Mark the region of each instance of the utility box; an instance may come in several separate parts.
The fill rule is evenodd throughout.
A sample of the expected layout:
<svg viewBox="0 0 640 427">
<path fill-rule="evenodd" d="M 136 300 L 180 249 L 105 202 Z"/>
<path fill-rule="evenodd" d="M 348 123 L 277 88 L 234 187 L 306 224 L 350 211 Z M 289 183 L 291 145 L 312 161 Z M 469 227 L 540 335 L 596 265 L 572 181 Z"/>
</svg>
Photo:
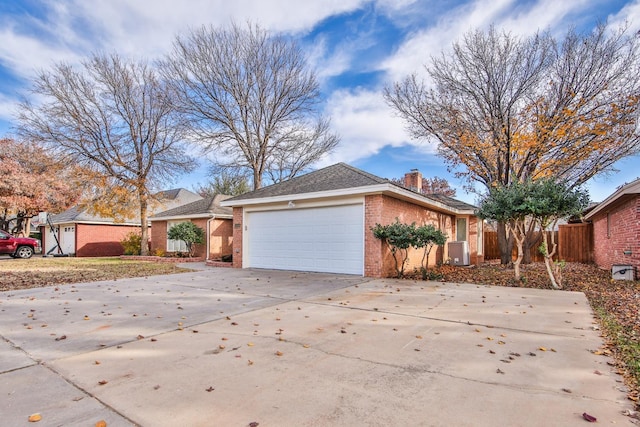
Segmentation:
<svg viewBox="0 0 640 427">
<path fill-rule="evenodd" d="M 469 246 L 467 241 L 453 241 L 448 243 L 448 254 L 450 261 L 451 265 L 458 265 L 458 266 L 470 264 Z"/>
<path fill-rule="evenodd" d="M 631 265 L 612 265 L 612 279 L 617 280 L 627 280 L 631 281 L 635 280 L 635 267 Z"/>
</svg>

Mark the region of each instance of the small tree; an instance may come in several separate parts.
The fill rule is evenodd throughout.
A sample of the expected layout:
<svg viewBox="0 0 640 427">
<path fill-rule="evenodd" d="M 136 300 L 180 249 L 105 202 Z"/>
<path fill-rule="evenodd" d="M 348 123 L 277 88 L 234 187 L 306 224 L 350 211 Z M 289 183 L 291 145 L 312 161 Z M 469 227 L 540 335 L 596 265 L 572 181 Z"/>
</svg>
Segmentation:
<svg viewBox="0 0 640 427">
<path fill-rule="evenodd" d="M 205 237 L 204 230 L 191 222 L 184 222 L 175 225 L 170 228 L 168 232 L 168 238 L 174 240 L 180 240 L 184 242 L 187 247 L 187 250 L 190 258 L 194 255 L 194 244 L 199 244 L 204 243 Z"/>
<path fill-rule="evenodd" d="M 483 219 L 490 219 L 505 224 L 507 235 L 512 235 L 517 246 L 517 258 L 513 262 L 515 279 L 520 281 L 520 265 L 524 256 L 523 247 L 527 231 L 527 216 L 531 213 L 530 200 L 528 196 L 528 190 L 529 182 L 525 183 L 515 182 L 508 186 L 500 186 L 491 188 L 489 192 L 480 203 L 480 207 L 476 214 Z"/>
<path fill-rule="evenodd" d="M 434 246 L 444 246 L 448 236 L 431 224 L 426 224 L 415 229 L 415 238 L 414 245 L 415 249 L 424 248 L 423 255 L 421 262 L 421 270 L 424 280 L 427 276 L 429 257 L 430 253 Z"/>
<path fill-rule="evenodd" d="M 552 286 L 556 289 L 562 288 L 562 277 L 561 262 L 554 262 L 553 257 L 556 252 L 557 246 L 553 232 L 548 236 L 546 232 L 549 228 L 553 231 L 560 218 L 564 218 L 580 214 L 587 206 L 589 202 L 588 194 L 580 189 L 571 189 L 565 182 L 561 183 L 550 179 L 544 179 L 532 183 L 530 187 L 531 215 L 542 231 L 543 241 L 540 247 L 540 251 L 543 255 L 546 268 L 550 278 Z"/>
<path fill-rule="evenodd" d="M 381 240 L 388 245 L 395 262 L 396 273 L 399 278 L 403 276 L 406 263 L 408 260 L 408 249 L 415 245 L 416 237 L 416 228 L 415 223 L 409 224 L 402 224 L 397 217 L 395 223 L 387 225 L 376 224 L 371 229 L 375 237 Z"/>
</svg>

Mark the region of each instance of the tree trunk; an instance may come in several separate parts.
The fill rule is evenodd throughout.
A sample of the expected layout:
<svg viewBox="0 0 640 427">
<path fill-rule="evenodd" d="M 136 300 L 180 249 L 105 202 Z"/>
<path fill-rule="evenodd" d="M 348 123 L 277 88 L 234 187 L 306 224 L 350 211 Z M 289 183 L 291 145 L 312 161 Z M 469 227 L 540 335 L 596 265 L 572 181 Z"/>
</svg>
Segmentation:
<svg viewBox="0 0 640 427">
<path fill-rule="evenodd" d="M 507 232 L 505 224 L 499 222 L 497 225 L 497 233 L 498 245 L 500 253 L 501 264 L 506 265 L 512 263 L 512 253 L 514 241 L 512 236 Z"/>
<path fill-rule="evenodd" d="M 551 234 L 551 244 L 549 244 L 546 231 L 543 233 L 544 257 L 544 261 L 553 289 L 562 289 L 562 279 L 561 270 L 559 265 L 554 265 L 553 258 L 556 251 L 557 245 L 555 244 L 555 240 L 553 232 Z M 551 250 L 548 249 L 551 247 Z"/>
<path fill-rule="evenodd" d="M 524 253 L 523 258 L 522 264 L 531 264 L 532 260 L 531 251 L 532 248 L 539 246 L 540 241 L 543 234 L 535 231 L 535 227 L 532 227 L 527 233 L 523 246 Z"/>
<path fill-rule="evenodd" d="M 140 253 L 143 257 L 149 255 L 148 234 L 148 202 L 146 194 L 141 191 L 139 192 L 140 208 L 141 232 L 141 247 Z"/>
</svg>

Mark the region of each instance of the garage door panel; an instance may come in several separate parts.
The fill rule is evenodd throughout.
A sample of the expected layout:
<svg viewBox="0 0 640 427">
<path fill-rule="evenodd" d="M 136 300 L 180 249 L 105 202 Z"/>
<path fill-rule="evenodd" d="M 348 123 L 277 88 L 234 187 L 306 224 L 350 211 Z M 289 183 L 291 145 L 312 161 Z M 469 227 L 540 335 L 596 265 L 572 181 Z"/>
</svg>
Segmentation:
<svg viewBox="0 0 640 427">
<path fill-rule="evenodd" d="M 357 274 L 363 274 L 363 208 L 361 203 L 357 205 L 337 206 L 321 208 L 255 212 L 247 213 L 248 235 L 248 252 L 247 263 L 249 267 Z"/>
</svg>

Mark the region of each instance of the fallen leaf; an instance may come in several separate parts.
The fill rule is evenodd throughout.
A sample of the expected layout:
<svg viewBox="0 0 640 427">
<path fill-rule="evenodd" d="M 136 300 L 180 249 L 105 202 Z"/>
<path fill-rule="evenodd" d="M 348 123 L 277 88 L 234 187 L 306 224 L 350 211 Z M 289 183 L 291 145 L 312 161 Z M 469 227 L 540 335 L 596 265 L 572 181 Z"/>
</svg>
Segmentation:
<svg viewBox="0 0 640 427">
<path fill-rule="evenodd" d="M 136 338 L 139 340 L 144 339 L 144 336 L 142 335 L 138 335 Z"/>
<path fill-rule="evenodd" d="M 95 423 L 95 427 L 107 427 L 107 425 L 106 421 L 102 420 L 99 421 Z"/>
<path fill-rule="evenodd" d="M 284 354 L 280 351 L 276 351 L 275 354 L 277 356 L 281 356 Z"/>
<path fill-rule="evenodd" d="M 585 412 L 582 415 L 585 420 L 589 422 L 596 422 L 597 420 L 597 418 Z"/>
<path fill-rule="evenodd" d="M 210 392 L 216 390 L 211 386 L 205 390 L 208 392 Z"/>
<path fill-rule="evenodd" d="M 254 362 L 253 361 L 249 359 L 248 361 L 248 365 L 250 366 L 254 364 Z"/>
<path fill-rule="evenodd" d="M 101 385 L 105 385 L 109 382 L 106 380 L 101 380 L 97 382 L 99 383 L 97 384 Z"/>
<path fill-rule="evenodd" d="M 538 350 L 545 352 L 548 350 L 544 347 L 539 347 Z"/>
<path fill-rule="evenodd" d="M 55 338 L 55 341 L 59 341 L 64 340 L 68 337 L 66 335 L 62 335 L 62 336 Z"/>
<path fill-rule="evenodd" d="M 95 361 L 94 362 L 95 365 L 100 365 L 101 363 L 101 362 L 97 360 Z"/>
<path fill-rule="evenodd" d="M 28 417 L 28 422 L 39 422 L 42 418 L 41 414 L 37 413 L 34 413 Z"/>
<path fill-rule="evenodd" d="M 254 346 L 254 343 L 250 342 L 246 344 L 248 345 L 246 346 L 252 347 L 250 346 Z"/>
<path fill-rule="evenodd" d="M 249 427 L 258 427 L 259 425 L 259 423 L 257 422 L 250 422 L 249 425 Z"/>
<path fill-rule="evenodd" d="M 89 316 L 85 315 L 84 318 L 84 320 L 90 320 Z"/>
<path fill-rule="evenodd" d="M 311 345 L 305 344 L 303 344 L 303 348 L 309 348 L 310 346 Z"/>
<path fill-rule="evenodd" d="M 504 374 L 505 372 L 498 368 L 496 371 L 496 373 L 500 374 Z"/>
</svg>

